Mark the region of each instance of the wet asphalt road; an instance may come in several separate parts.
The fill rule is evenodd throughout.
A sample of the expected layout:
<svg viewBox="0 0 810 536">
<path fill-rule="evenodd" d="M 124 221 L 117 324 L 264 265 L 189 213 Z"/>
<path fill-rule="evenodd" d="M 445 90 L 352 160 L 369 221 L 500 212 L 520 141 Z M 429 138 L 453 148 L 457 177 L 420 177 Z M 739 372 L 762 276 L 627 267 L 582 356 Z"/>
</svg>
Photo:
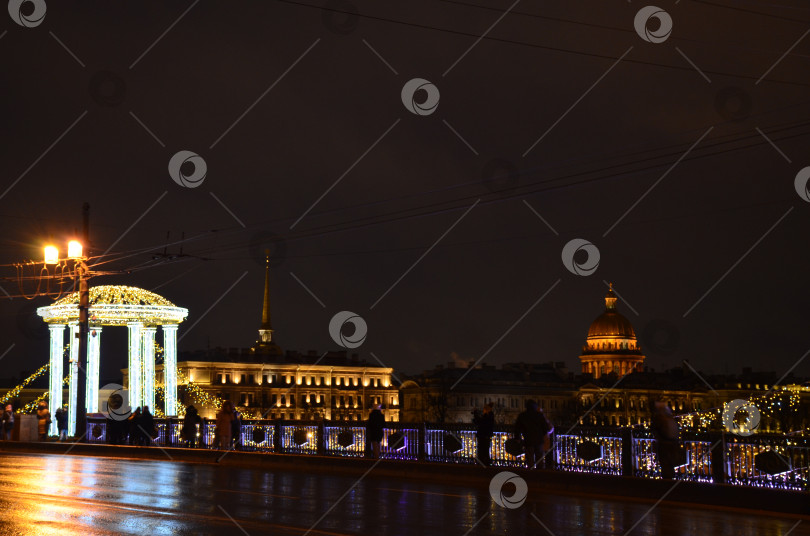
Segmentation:
<svg viewBox="0 0 810 536">
<path fill-rule="evenodd" d="M 565 536 L 570 535 L 621 535 L 633 527 L 632 535 L 680 535 L 786 536 L 810 535 L 810 522 L 787 517 L 750 515 L 742 511 L 719 511 L 586 498 L 531 494 L 525 504 L 516 509 L 506 509 L 492 502 L 486 483 L 479 488 L 426 481 L 379 479 L 372 472 L 354 487 L 357 477 L 329 476 L 171 462 L 38 454 L 22 455 L 0 454 L 0 535 L 99 535 L 103 534 L 162 535 L 305 535 L 342 535 L 347 534 L 409 536 L 423 535 L 460 536 L 522 534 Z"/>
</svg>

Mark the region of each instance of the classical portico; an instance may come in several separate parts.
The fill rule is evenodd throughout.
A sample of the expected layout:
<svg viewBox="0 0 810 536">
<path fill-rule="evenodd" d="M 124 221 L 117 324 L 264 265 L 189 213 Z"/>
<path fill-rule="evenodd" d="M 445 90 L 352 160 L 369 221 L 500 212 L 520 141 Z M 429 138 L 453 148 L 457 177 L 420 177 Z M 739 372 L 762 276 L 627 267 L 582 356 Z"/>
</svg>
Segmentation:
<svg viewBox="0 0 810 536">
<path fill-rule="evenodd" d="M 169 372 L 164 375 L 165 414 L 176 415 L 177 387 L 176 365 L 177 361 L 177 327 L 187 316 L 188 310 L 177 306 L 157 294 L 135 287 L 109 285 L 92 287 L 89 292 L 89 322 L 85 387 L 78 384 L 79 294 L 74 292 L 49 306 L 38 308 L 37 312 L 50 327 L 50 357 L 49 408 L 52 415 L 63 405 L 62 394 L 65 371 L 64 367 L 65 349 L 68 348 L 68 434 L 76 435 L 76 405 L 78 389 L 84 387 L 86 391 L 86 413 L 99 413 L 99 378 L 101 355 L 100 341 L 103 327 L 127 327 L 128 331 L 128 404 L 132 409 L 146 405 L 154 411 L 155 397 L 155 345 L 158 328 L 162 331 L 164 367 Z M 56 420 L 52 419 L 50 434 L 57 434 Z M 65 331 L 69 334 L 69 343 L 65 345 Z"/>
</svg>

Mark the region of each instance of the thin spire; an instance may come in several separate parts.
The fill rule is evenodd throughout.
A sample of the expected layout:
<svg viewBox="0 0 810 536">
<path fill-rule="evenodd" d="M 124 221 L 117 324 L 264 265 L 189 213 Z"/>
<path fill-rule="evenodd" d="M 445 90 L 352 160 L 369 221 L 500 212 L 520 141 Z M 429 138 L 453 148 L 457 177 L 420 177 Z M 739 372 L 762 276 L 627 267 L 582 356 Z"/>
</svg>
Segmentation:
<svg viewBox="0 0 810 536">
<path fill-rule="evenodd" d="M 270 299 L 269 274 L 270 262 L 270 250 L 265 250 L 266 255 L 265 278 L 264 293 L 262 315 L 262 322 L 259 330 L 261 342 L 270 342 L 272 339 L 272 333 Z"/>
<path fill-rule="evenodd" d="M 606 310 L 615 310 L 616 300 L 617 302 L 617 297 L 613 290 L 613 286 L 612 281 L 609 285 L 609 290 L 605 297 Z"/>
</svg>

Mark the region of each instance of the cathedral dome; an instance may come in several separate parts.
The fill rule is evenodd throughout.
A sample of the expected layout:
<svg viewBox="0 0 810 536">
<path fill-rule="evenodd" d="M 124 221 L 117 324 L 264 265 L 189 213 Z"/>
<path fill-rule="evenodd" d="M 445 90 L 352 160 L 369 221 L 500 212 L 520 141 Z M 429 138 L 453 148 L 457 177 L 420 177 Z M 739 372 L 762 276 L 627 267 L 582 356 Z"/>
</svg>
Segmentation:
<svg viewBox="0 0 810 536">
<path fill-rule="evenodd" d="M 616 310 L 617 297 L 611 286 L 605 297 L 605 311 L 593 321 L 588 331 L 587 338 L 580 357 L 583 367 L 583 373 L 593 374 L 595 379 L 604 374 L 615 373 L 622 375 L 635 371 L 640 371 L 645 358 L 641 351 L 631 322 Z"/>
<path fill-rule="evenodd" d="M 601 315 L 594 320 L 589 329 L 588 334 L 588 338 L 600 338 L 637 339 L 634 330 L 630 321 L 616 310 L 615 306 L 617 298 L 611 287 L 605 298 L 606 310 Z"/>
</svg>

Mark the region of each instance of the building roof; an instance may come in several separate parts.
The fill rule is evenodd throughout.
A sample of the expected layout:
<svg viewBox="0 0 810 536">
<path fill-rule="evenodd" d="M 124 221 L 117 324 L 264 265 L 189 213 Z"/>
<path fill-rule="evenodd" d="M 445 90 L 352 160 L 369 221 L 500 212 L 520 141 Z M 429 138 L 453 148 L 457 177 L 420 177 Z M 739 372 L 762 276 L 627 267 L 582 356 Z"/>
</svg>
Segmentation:
<svg viewBox="0 0 810 536">
<path fill-rule="evenodd" d="M 222 348 L 218 347 L 205 350 L 199 350 L 191 352 L 181 352 L 178 357 L 178 362 L 188 361 L 245 364 L 281 364 L 331 366 L 339 367 L 350 366 L 372 368 L 385 368 L 360 358 L 358 354 L 348 355 L 346 351 L 330 351 L 325 353 L 321 352 L 311 351 L 304 353 L 289 350 L 281 354 L 260 352 L 252 348 Z"/>
<path fill-rule="evenodd" d="M 616 305 L 617 297 L 611 287 L 605 297 L 606 308 L 604 312 L 593 321 L 588 331 L 587 339 L 597 338 L 601 339 L 605 338 L 626 339 L 636 339 L 636 335 L 630 321 L 616 310 Z"/>
</svg>

